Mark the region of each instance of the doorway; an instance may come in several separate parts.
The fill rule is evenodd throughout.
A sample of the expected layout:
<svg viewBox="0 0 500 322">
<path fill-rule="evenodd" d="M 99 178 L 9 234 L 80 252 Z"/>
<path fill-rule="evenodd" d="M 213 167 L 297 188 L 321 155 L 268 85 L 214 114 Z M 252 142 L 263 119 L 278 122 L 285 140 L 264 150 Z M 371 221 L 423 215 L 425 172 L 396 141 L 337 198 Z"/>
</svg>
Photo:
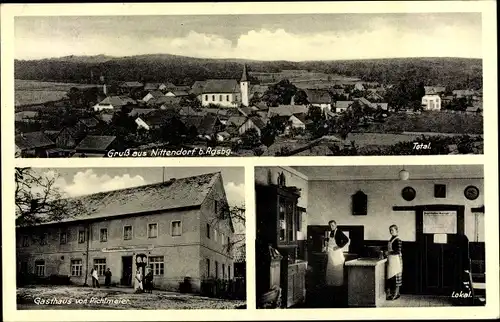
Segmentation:
<svg viewBox="0 0 500 322">
<path fill-rule="evenodd" d="M 132 286 L 132 265 L 133 263 L 132 256 L 123 256 L 122 259 L 122 271 L 121 284 L 127 286 Z"/>
<path fill-rule="evenodd" d="M 421 294 L 446 295 L 451 295 L 453 291 L 458 291 L 460 280 L 468 258 L 468 244 L 464 235 L 464 206 L 454 205 L 427 205 L 427 206 L 416 206 L 416 239 L 420 255 L 419 265 L 420 279 L 419 288 Z"/>
</svg>

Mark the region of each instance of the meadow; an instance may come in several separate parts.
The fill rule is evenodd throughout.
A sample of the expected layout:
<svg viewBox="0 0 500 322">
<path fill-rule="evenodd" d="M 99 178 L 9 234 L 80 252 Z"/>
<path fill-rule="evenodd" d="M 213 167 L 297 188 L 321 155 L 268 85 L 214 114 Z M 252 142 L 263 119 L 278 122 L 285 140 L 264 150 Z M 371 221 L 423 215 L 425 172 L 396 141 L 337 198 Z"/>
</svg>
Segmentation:
<svg viewBox="0 0 500 322">
<path fill-rule="evenodd" d="M 92 87 L 96 85 L 68 83 L 48 82 L 29 80 L 21 80 L 15 79 L 15 107 L 26 105 L 41 104 L 49 102 L 58 101 L 65 98 L 70 88 L 74 87 L 81 88 Z"/>
</svg>

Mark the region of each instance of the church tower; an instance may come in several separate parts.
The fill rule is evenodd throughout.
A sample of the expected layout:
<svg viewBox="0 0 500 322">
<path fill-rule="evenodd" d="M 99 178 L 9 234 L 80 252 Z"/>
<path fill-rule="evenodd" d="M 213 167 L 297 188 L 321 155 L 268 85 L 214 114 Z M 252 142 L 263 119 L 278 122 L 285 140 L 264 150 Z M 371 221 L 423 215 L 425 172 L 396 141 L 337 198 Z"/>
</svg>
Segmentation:
<svg viewBox="0 0 500 322">
<path fill-rule="evenodd" d="M 241 102 L 243 106 L 249 106 L 249 77 L 247 71 L 246 64 L 244 64 L 242 77 L 240 81 L 241 98 Z"/>
</svg>

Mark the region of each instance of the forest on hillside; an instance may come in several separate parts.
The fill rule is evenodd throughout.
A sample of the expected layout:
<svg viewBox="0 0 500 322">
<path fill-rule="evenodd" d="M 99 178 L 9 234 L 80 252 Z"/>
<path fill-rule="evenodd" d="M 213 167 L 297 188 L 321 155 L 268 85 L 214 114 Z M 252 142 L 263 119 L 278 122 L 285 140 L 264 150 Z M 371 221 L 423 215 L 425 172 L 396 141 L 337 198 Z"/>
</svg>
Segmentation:
<svg viewBox="0 0 500 322">
<path fill-rule="evenodd" d="M 15 60 L 15 79 L 83 83 L 91 83 L 91 73 L 96 81 L 101 75 L 105 76 L 107 82 L 120 81 L 169 81 L 177 85 L 191 85 L 197 80 L 202 80 L 210 78 L 224 78 L 237 79 L 241 77 L 243 63 L 247 64 L 249 72 L 257 72 L 278 73 L 282 70 L 297 69 L 356 77 L 366 81 L 374 81 L 386 84 L 395 84 L 408 77 L 416 78 L 427 85 L 442 85 L 451 88 L 470 88 L 477 89 L 482 88 L 482 59 L 448 58 L 404 58 L 361 60 L 315 61 L 298 62 L 280 61 L 264 61 L 217 59 L 204 59 L 170 55 L 144 55 L 130 57 L 93 59 L 84 57 L 68 59 L 63 58 L 36 60 Z M 253 78 L 254 83 L 258 82 Z"/>
</svg>

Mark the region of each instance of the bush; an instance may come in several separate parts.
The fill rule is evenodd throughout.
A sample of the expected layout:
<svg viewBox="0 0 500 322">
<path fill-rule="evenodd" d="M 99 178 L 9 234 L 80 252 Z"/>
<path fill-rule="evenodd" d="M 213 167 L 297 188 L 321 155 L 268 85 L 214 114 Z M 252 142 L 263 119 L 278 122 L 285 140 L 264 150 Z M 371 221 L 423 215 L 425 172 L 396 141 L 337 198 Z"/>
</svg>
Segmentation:
<svg viewBox="0 0 500 322">
<path fill-rule="evenodd" d="M 231 280 L 211 279 L 203 280 L 201 283 L 201 294 L 208 297 L 224 298 L 229 299 L 246 299 L 246 284 L 245 279 L 241 278 L 236 278 Z"/>
</svg>

